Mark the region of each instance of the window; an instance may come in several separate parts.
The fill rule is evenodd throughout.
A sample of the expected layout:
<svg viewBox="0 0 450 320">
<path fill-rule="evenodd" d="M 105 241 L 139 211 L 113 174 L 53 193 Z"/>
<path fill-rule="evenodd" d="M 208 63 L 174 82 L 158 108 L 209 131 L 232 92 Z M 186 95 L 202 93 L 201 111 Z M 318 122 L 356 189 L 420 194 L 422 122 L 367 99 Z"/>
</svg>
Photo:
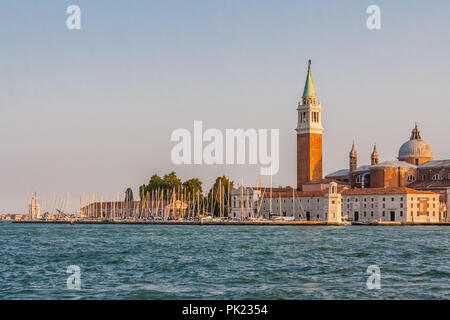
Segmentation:
<svg viewBox="0 0 450 320">
<path fill-rule="evenodd" d="M 383 218 L 385 215 L 385 211 L 383 211 L 382 214 Z"/>
<path fill-rule="evenodd" d="M 371 217 L 373 217 L 374 213 L 375 212 L 371 211 Z"/>
<path fill-rule="evenodd" d="M 412 174 L 410 174 L 407 179 L 409 182 L 412 182 L 416 180 L 415 176 Z"/>
<path fill-rule="evenodd" d="M 361 183 L 361 175 L 358 175 L 356 179 L 356 183 Z"/>
<path fill-rule="evenodd" d="M 433 174 L 432 180 L 436 181 L 437 180 L 442 180 L 442 178 L 439 174 L 435 174 L 434 176 Z"/>
<path fill-rule="evenodd" d="M 385 198 L 383 198 L 382 201 L 385 201 Z"/>
<path fill-rule="evenodd" d="M 403 208 L 403 203 L 400 203 L 400 208 Z"/>
<path fill-rule="evenodd" d="M 394 198 L 391 198 L 392 203 L 394 200 Z"/>
<path fill-rule="evenodd" d="M 400 211 L 400 215 L 402 218 L 403 215 L 403 211 Z"/>
</svg>

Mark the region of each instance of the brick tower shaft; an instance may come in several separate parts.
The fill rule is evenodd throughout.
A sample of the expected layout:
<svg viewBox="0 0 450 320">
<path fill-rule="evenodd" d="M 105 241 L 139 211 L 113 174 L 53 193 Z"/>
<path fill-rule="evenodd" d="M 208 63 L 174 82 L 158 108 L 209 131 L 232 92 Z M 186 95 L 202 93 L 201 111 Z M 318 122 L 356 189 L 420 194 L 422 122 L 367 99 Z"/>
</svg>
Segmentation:
<svg viewBox="0 0 450 320">
<path fill-rule="evenodd" d="M 302 98 L 298 105 L 298 124 L 296 129 L 297 133 L 297 189 L 301 190 L 303 184 L 323 179 L 322 178 L 322 138 L 323 128 L 321 122 L 321 105 L 317 99 L 311 73 L 311 60 L 308 61 L 308 72 Z"/>
</svg>

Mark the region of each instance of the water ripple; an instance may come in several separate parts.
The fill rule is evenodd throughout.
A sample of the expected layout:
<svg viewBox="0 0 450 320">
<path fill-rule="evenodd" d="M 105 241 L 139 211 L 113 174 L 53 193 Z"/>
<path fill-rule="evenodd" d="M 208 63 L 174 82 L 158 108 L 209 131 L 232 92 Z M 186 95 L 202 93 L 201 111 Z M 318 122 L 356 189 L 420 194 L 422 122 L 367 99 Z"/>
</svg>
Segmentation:
<svg viewBox="0 0 450 320">
<path fill-rule="evenodd" d="M 446 299 L 450 299 L 449 234 L 448 227 L 379 227 L 237 226 L 163 226 L 139 225 L 43 225 L 0 223 L 0 245 L 2 256 L 0 260 L 0 299 Z M 374 264 L 381 268 L 381 290 L 366 289 L 367 267 Z M 78 265 L 81 269 L 81 290 L 68 290 L 66 284 L 68 275 L 66 271 L 69 265 Z"/>
</svg>

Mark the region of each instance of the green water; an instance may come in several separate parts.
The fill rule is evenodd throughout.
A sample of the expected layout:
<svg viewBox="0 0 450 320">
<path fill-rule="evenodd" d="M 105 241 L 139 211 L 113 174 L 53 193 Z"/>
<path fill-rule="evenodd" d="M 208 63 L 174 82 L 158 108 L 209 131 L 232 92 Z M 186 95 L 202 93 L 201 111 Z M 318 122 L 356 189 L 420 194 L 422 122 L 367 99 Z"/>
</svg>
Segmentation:
<svg viewBox="0 0 450 320">
<path fill-rule="evenodd" d="M 154 225 L 56 225 L 0 223 L 0 299 L 450 299 L 449 227 L 379 227 L 357 226 L 338 227 L 320 226 L 180 226 Z M 72 264 L 81 268 L 81 290 L 67 289 L 67 268 Z M 369 265 L 377 265 L 380 269 L 380 289 L 367 290 L 366 282 L 369 275 L 366 271 Z"/>
</svg>

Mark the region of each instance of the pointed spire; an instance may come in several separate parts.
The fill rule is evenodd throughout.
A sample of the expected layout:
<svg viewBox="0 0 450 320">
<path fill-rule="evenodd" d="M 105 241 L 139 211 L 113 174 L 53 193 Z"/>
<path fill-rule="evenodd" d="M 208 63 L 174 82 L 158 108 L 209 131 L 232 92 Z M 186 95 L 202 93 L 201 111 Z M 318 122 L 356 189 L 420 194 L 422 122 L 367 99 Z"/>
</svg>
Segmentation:
<svg viewBox="0 0 450 320">
<path fill-rule="evenodd" d="M 353 140 L 352 148 L 350 152 L 350 156 L 353 156 L 357 154 L 355 147 L 355 143 Z"/>
<path fill-rule="evenodd" d="M 378 154 L 376 148 L 376 144 L 375 142 L 373 150 L 372 155 Z"/>
<path fill-rule="evenodd" d="M 357 153 L 355 148 L 355 144 L 353 141 L 351 152 L 350 150 L 349 157 L 349 170 L 350 172 L 354 171 L 357 167 Z"/>
<path fill-rule="evenodd" d="M 410 139 L 411 140 L 421 140 L 420 131 L 418 128 L 417 122 L 415 122 L 415 126 L 413 130 L 412 129 L 412 133 Z"/>
<path fill-rule="evenodd" d="M 308 60 L 308 71 L 305 85 L 303 93 L 303 97 L 316 97 L 316 93 L 315 90 L 311 73 L 311 60 Z"/>
<path fill-rule="evenodd" d="M 371 165 L 377 165 L 379 162 L 379 155 L 376 149 L 376 142 L 374 145 L 373 153 L 372 151 L 371 158 Z"/>
</svg>

